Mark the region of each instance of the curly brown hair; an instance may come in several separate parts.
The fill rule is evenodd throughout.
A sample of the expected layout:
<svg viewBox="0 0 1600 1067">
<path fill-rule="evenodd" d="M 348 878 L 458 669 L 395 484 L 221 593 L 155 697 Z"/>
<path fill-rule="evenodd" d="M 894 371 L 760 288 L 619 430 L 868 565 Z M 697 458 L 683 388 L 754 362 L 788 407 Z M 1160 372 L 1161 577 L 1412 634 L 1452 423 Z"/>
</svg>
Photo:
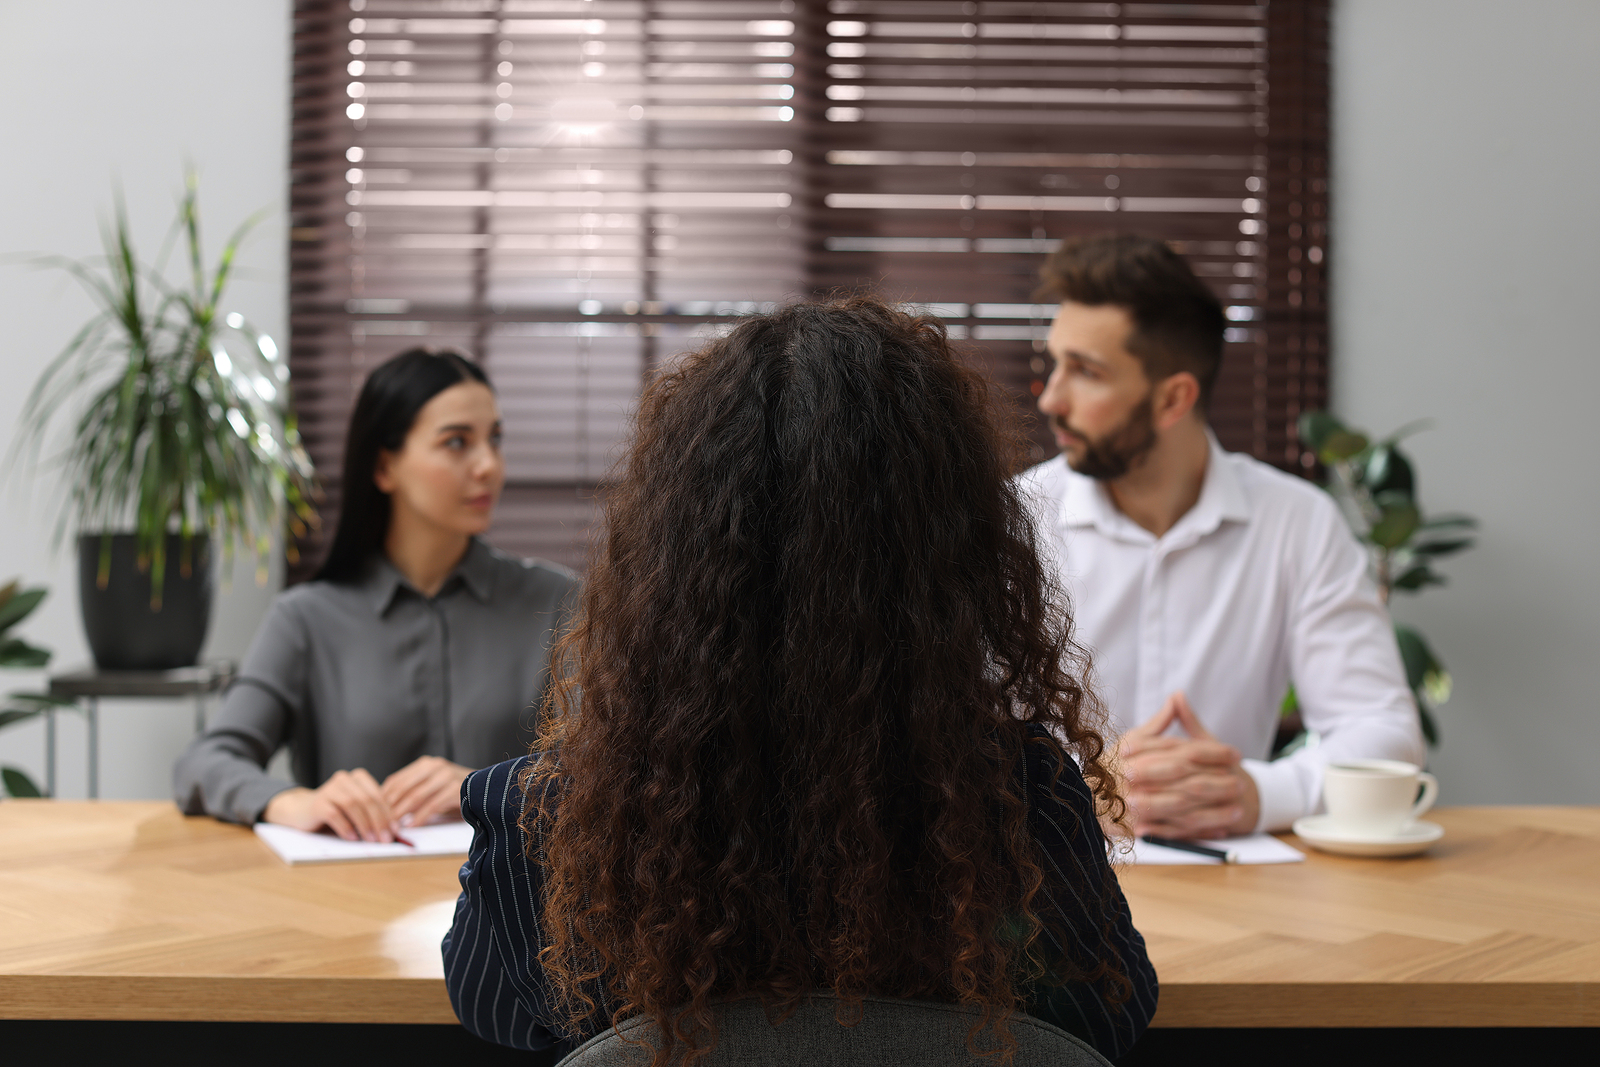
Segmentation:
<svg viewBox="0 0 1600 1067">
<path fill-rule="evenodd" d="M 1018 983 L 1044 969 L 1034 950 L 1044 927 L 1030 907 L 1045 881 L 1017 769 L 1027 742 L 1051 746 L 1059 768 L 1069 749 L 1109 813 L 1122 815 L 1098 726 L 1100 707 L 1082 681 L 1088 665 L 1036 548 L 1033 521 L 1011 480 L 1019 436 L 1006 428 L 985 380 L 953 357 L 942 323 L 862 299 L 794 306 L 746 321 L 656 378 L 641 399 L 634 440 L 609 495 L 578 618 L 556 655 L 564 667 L 545 717 L 541 753 L 523 777 L 527 849 L 545 867 L 542 964 L 574 1035 L 645 1012 L 666 1037 L 657 1065 L 682 1041 L 691 1063 L 715 1044 L 712 999 L 753 995 L 784 1014 L 810 990 L 833 990 L 848 1015 L 869 994 L 980 1005 L 1006 1056 L 1014 1045 L 1004 1021 L 1019 1005 Z M 1051 977 L 1125 985 L 1116 959 L 1054 961 Z M 1102 900 L 1115 886 L 1073 886 L 1084 899 Z"/>
</svg>

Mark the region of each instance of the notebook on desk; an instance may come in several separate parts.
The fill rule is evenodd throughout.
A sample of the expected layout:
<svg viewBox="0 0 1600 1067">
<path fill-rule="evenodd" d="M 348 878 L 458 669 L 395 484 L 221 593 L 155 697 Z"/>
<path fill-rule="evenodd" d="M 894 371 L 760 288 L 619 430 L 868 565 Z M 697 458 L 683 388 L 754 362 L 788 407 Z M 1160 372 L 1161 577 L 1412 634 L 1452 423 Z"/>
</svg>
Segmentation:
<svg viewBox="0 0 1600 1067">
<path fill-rule="evenodd" d="M 404 834 L 416 847 L 395 843 L 374 843 L 345 841 L 329 833 L 310 833 L 275 824 L 257 823 L 254 828 L 256 834 L 285 862 L 292 865 L 406 858 L 425 856 L 466 855 L 474 832 L 466 822 L 457 821 L 407 829 Z"/>
<path fill-rule="evenodd" d="M 1200 843 L 1220 850 L 1238 853 L 1238 863 L 1246 865 L 1273 864 L 1302 862 L 1306 859 L 1303 853 L 1275 837 L 1265 833 L 1206 841 Z M 1169 848 L 1143 840 L 1136 840 L 1129 851 L 1127 844 L 1119 844 L 1114 855 L 1115 861 L 1132 865 L 1220 865 L 1220 860 L 1190 852 Z"/>
</svg>

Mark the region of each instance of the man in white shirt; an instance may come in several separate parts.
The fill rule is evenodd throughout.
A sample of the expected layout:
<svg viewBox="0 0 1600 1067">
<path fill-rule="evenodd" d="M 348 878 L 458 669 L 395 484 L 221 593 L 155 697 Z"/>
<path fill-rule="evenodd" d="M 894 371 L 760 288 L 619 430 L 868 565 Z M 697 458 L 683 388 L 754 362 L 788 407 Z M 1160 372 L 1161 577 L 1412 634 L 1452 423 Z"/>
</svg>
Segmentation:
<svg viewBox="0 0 1600 1067">
<path fill-rule="evenodd" d="M 1047 342 L 1056 364 L 1038 401 L 1063 452 L 1021 476 L 1037 508 L 1042 548 L 1053 557 L 1072 603 L 1078 641 L 1091 651 L 1098 691 L 1107 706 L 1138 832 L 1200 839 L 1282 828 L 1319 808 L 1323 768 L 1331 761 L 1358 757 L 1423 761 L 1425 750 L 1389 618 L 1367 573 L 1367 557 L 1330 498 L 1309 483 L 1242 454 L 1224 452 L 1207 426 L 1205 409 L 1221 357 L 1225 319 L 1219 303 L 1183 259 L 1157 240 L 1121 235 L 1066 242 L 1043 269 L 1047 292 L 1062 301 Z M 1321 736 L 1318 745 L 1268 763 L 1283 696 L 1293 682 L 1306 726 Z"/>
</svg>

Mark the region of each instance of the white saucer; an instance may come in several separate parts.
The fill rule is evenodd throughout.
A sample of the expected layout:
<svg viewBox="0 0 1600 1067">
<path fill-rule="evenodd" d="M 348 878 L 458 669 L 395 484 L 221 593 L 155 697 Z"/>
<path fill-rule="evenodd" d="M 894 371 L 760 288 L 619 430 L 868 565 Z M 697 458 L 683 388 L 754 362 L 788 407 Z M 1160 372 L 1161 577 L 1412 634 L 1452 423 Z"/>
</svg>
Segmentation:
<svg viewBox="0 0 1600 1067">
<path fill-rule="evenodd" d="M 1322 851 L 1346 855 L 1370 857 L 1390 857 L 1412 855 L 1425 851 L 1444 835 L 1444 828 L 1436 823 L 1419 820 L 1404 828 L 1395 835 L 1378 837 L 1354 834 L 1334 829 L 1329 815 L 1324 814 L 1303 817 L 1295 821 L 1292 828 L 1294 833 L 1309 845 Z"/>
</svg>

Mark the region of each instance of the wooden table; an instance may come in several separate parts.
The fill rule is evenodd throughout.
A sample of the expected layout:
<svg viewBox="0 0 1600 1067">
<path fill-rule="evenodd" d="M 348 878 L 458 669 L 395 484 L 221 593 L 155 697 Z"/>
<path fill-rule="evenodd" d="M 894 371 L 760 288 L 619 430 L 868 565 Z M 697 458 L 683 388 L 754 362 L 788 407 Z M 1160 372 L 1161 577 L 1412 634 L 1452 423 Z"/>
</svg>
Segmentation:
<svg viewBox="0 0 1600 1067">
<path fill-rule="evenodd" d="M 246 830 L 179 814 L 166 803 L 8 801 L 0 805 L 0 1018 L 453 1023 L 437 950 L 457 893 L 455 858 L 289 868 Z M 1600 1026 L 1600 808 L 1464 808 L 1435 811 L 1448 834 L 1427 856 L 1403 860 L 1355 860 L 1310 853 L 1308 863 L 1273 867 L 1174 867 L 1125 870 L 1122 881 L 1163 982 L 1157 1027 Z"/>
<path fill-rule="evenodd" d="M 1160 1007 L 1154 1026 L 1174 1027 L 1600 1027 L 1600 808 L 1438 808 L 1426 817 L 1445 826 L 1446 836 L 1422 857 L 1380 860 L 1337 857 L 1313 851 L 1290 835 L 1287 840 L 1309 854 L 1305 864 L 1252 867 L 1150 867 L 1125 870 L 1121 880 L 1162 982 Z"/>
<path fill-rule="evenodd" d="M 458 893 L 459 858 L 441 857 L 318 866 L 287 867 L 250 830 L 201 817 L 186 818 L 167 802 L 0 802 L 0 1019 L 68 1019 L 456 1023 L 444 986 L 439 947 Z"/>
</svg>

